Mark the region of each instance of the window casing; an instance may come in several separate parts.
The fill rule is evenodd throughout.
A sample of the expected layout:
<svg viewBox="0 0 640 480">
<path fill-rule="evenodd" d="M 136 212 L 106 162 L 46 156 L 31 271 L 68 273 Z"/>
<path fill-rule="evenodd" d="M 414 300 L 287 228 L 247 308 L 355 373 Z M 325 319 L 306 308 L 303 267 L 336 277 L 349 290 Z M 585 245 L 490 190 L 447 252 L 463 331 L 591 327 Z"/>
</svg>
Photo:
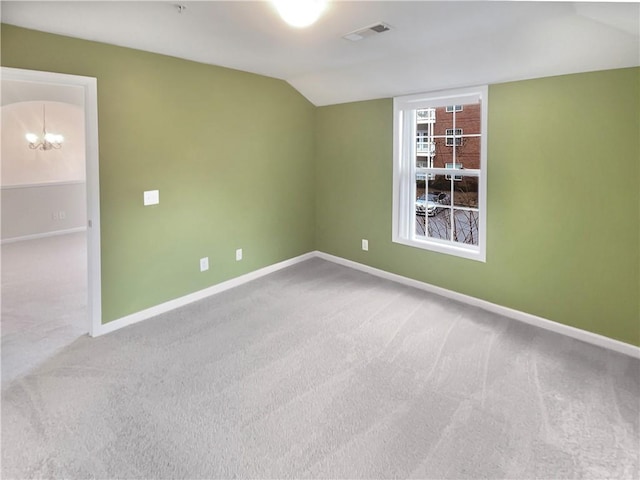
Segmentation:
<svg viewBox="0 0 640 480">
<path fill-rule="evenodd" d="M 486 145 L 488 88 L 484 86 L 399 97 L 394 98 L 393 242 L 479 261 L 486 261 L 486 178 L 487 164 Z"/>
</svg>

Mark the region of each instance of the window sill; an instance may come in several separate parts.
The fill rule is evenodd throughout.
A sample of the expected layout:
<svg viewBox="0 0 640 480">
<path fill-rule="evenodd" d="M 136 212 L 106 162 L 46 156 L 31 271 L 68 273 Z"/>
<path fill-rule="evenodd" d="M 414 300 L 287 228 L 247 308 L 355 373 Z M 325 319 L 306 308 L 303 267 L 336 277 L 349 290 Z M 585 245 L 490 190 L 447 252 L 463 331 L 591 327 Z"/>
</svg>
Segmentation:
<svg viewBox="0 0 640 480">
<path fill-rule="evenodd" d="M 486 261 L 486 255 L 484 250 L 478 247 L 468 247 L 460 246 L 460 247 L 428 240 L 412 239 L 393 236 L 392 242 L 428 251 L 450 255 L 485 263 Z"/>
</svg>

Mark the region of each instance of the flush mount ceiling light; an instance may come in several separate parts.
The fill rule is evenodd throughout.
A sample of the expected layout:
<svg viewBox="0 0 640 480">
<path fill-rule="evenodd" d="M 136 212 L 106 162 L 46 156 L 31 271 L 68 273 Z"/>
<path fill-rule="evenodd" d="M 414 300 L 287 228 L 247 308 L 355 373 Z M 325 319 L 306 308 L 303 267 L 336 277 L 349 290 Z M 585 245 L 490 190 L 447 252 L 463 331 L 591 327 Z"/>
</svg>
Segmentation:
<svg viewBox="0 0 640 480">
<path fill-rule="evenodd" d="M 301 28 L 306 27 L 314 23 L 325 9 L 327 4 L 327 0 L 273 0 L 272 2 L 282 19 L 290 25 L 297 28 Z"/>
<path fill-rule="evenodd" d="M 53 149 L 60 149 L 64 140 L 62 135 L 50 133 L 46 131 L 46 124 L 45 107 L 43 104 L 43 120 L 42 135 L 40 136 L 33 133 L 27 133 L 25 136 L 28 142 L 28 147 L 35 150 L 36 149 L 46 151 Z"/>
</svg>

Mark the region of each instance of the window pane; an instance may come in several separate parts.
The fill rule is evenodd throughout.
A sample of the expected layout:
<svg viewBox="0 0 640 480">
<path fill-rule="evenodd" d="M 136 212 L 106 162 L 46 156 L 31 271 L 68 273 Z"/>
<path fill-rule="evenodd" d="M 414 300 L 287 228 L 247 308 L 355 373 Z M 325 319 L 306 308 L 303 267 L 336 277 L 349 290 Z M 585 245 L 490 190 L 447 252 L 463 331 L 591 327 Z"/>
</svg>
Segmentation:
<svg viewBox="0 0 640 480">
<path fill-rule="evenodd" d="M 428 186 L 428 192 L 431 200 L 438 205 L 448 206 L 451 205 L 452 191 L 452 182 L 447 179 L 445 175 L 434 175 L 429 179 Z"/>
<path fill-rule="evenodd" d="M 427 207 L 426 195 L 427 175 L 423 174 L 416 174 L 416 179 L 415 190 L 416 198 L 414 206 L 414 215 L 415 221 L 414 230 L 416 236 L 425 236 L 426 229 Z"/>
<path fill-rule="evenodd" d="M 445 138 L 437 138 L 434 140 L 435 146 L 435 155 L 433 161 L 433 168 L 445 168 L 446 163 L 450 163 L 453 162 L 453 148 L 445 145 Z"/>
<path fill-rule="evenodd" d="M 444 175 L 433 175 L 417 174 L 416 179 L 415 225 L 415 235 L 445 240 L 451 240 L 451 186 L 452 182 L 446 179 Z"/>
<path fill-rule="evenodd" d="M 445 240 L 451 240 L 451 220 L 450 216 L 451 194 L 451 181 L 447 180 L 444 175 L 433 175 L 428 180 L 426 197 L 427 205 L 426 209 L 427 213 L 426 218 L 426 233 L 429 238 L 433 238 Z"/>
<path fill-rule="evenodd" d="M 460 145 L 456 147 L 456 163 L 461 163 L 465 169 L 480 169 L 480 149 L 481 141 L 480 137 L 463 137 Z"/>
<path fill-rule="evenodd" d="M 426 179 L 427 175 L 418 173 L 416 175 L 415 192 L 416 198 L 414 206 L 415 215 L 424 217 L 426 213 L 426 208 L 427 206 L 425 198 L 426 184 Z"/>
<path fill-rule="evenodd" d="M 477 211 L 472 211 L 458 210 L 454 209 L 454 241 L 456 242 L 473 245 L 478 245 L 478 235 L 479 215 Z"/>
<path fill-rule="evenodd" d="M 416 160 L 416 167 L 419 168 L 433 168 L 431 157 L 422 156 L 418 156 Z"/>
<path fill-rule="evenodd" d="M 420 157 L 420 156 L 425 157 L 427 156 L 432 157 L 435 155 L 435 151 L 436 147 L 434 141 L 433 136 L 429 134 L 429 132 L 424 130 L 418 129 L 416 133 L 416 155 Z"/>
<path fill-rule="evenodd" d="M 459 181 L 454 181 L 453 190 L 453 202 L 454 206 L 459 207 L 478 208 L 478 188 L 479 180 L 477 177 L 461 176 Z"/>
<path fill-rule="evenodd" d="M 475 104 L 471 104 L 463 105 L 463 110 L 455 113 L 455 127 L 463 129 L 465 134 L 480 134 L 481 132 L 480 128 L 481 116 L 481 107 L 479 103 Z M 452 114 L 450 113 L 446 115 L 452 116 Z"/>
<path fill-rule="evenodd" d="M 426 219 L 424 215 L 423 215 L 416 215 L 415 218 L 415 235 L 421 237 L 425 237 Z"/>
<path fill-rule="evenodd" d="M 461 105 L 462 110 L 453 112 L 450 108 L 448 112 L 446 107 L 436 108 L 435 119 L 435 135 L 445 135 L 447 129 L 453 129 L 455 124 L 455 128 L 463 130 L 467 134 L 481 134 L 481 104 L 471 104 Z"/>
<path fill-rule="evenodd" d="M 436 109 L 436 120 L 434 130 L 434 134 L 443 136 L 446 134 L 446 130 L 453 128 L 454 112 L 446 112 L 446 107 L 440 107 Z M 456 116 L 461 114 L 463 112 L 457 112 Z"/>
<path fill-rule="evenodd" d="M 427 218 L 427 229 L 429 238 L 445 240 L 451 240 L 451 224 L 450 207 L 438 207 L 436 215 Z"/>
</svg>

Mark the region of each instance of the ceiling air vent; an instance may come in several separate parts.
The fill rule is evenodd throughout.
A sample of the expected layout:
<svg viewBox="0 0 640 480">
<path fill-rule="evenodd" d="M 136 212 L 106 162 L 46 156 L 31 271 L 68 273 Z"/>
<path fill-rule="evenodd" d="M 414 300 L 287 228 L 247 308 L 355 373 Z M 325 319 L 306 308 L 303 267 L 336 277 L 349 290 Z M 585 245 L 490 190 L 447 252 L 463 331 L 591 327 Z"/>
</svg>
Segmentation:
<svg viewBox="0 0 640 480">
<path fill-rule="evenodd" d="M 358 30 L 347 34 L 343 36 L 344 39 L 352 41 L 359 41 L 367 37 L 386 32 L 392 28 L 390 26 L 384 23 L 378 23 Z"/>
</svg>

